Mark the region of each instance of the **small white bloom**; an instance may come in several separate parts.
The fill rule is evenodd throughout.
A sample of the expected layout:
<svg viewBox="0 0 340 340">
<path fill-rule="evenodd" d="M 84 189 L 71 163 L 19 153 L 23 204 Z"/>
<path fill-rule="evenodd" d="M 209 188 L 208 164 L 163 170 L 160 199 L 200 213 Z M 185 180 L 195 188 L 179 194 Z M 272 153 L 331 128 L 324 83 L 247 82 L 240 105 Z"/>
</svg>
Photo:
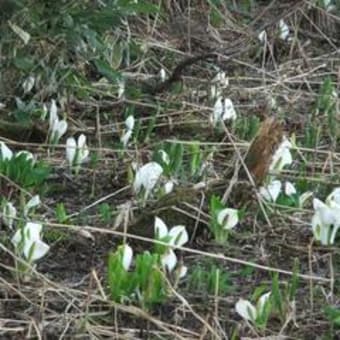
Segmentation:
<svg viewBox="0 0 340 340">
<path fill-rule="evenodd" d="M 11 202 L 7 202 L 4 206 L 3 208 L 2 215 L 2 219 L 4 224 L 11 229 L 12 229 L 14 221 L 15 217 L 16 219 L 17 212 L 16 208 L 14 206 Z"/>
<path fill-rule="evenodd" d="M 163 83 L 166 79 L 168 77 L 166 75 L 166 71 L 162 68 L 160 71 L 160 78 Z"/>
<path fill-rule="evenodd" d="M 50 108 L 49 117 L 49 123 L 50 139 L 51 143 L 57 143 L 62 136 L 64 135 L 67 130 L 68 125 L 66 121 L 67 120 L 59 120 L 57 113 L 57 108 L 56 103 L 54 99 L 52 99 Z"/>
<path fill-rule="evenodd" d="M 174 182 L 170 180 L 171 181 L 167 181 L 164 186 L 165 195 L 166 194 L 168 194 L 172 192 L 174 187 Z"/>
<path fill-rule="evenodd" d="M 238 211 L 237 209 L 225 208 L 220 211 L 217 216 L 217 221 L 222 227 L 223 225 L 223 229 L 229 230 L 233 228 L 238 224 L 239 220 L 238 215 Z"/>
<path fill-rule="evenodd" d="M 255 322 L 257 318 L 262 316 L 265 310 L 265 306 L 269 299 L 271 295 L 271 291 L 262 295 L 261 296 L 258 300 L 256 307 L 247 300 L 243 299 L 239 299 L 235 306 L 236 311 L 240 316 L 246 320 L 250 321 Z"/>
<path fill-rule="evenodd" d="M 280 39 L 285 40 L 289 37 L 289 33 L 290 33 L 288 25 L 285 23 L 283 19 L 282 18 L 279 22 L 279 35 Z"/>
<path fill-rule="evenodd" d="M 172 272 L 174 268 L 175 268 L 177 263 L 177 259 L 176 255 L 172 249 L 169 249 L 161 258 L 161 262 L 164 268 L 165 267 L 170 272 Z"/>
<path fill-rule="evenodd" d="M 258 36 L 259 41 L 263 43 L 267 40 L 267 34 L 265 30 L 264 30 L 260 32 Z"/>
<path fill-rule="evenodd" d="M 295 186 L 291 183 L 291 182 L 287 181 L 285 183 L 285 193 L 287 196 L 291 196 L 297 193 Z"/>
<path fill-rule="evenodd" d="M 28 214 L 29 210 L 37 206 L 41 203 L 39 195 L 35 195 L 27 202 L 24 208 L 24 216 L 26 217 Z"/>
<path fill-rule="evenodd" d="M 250 321 L 255 321 L 255 320 L 257 316 L 256 308 L 247 300 L 243 299 L 239 299 L 235 306 L 236 312 L 244 319 Z"/>
<path fill-rule="evenodd" d="M 12 240 L 13 245 L 17 248 L 22 245 L 23 253 L 27 260 L 33 261 L 37 260 L 44 256 L 49 250 L 49 246 L 42 241 L 40 237 L 42 226 L 41 224 L 30 222 L 28 222 L 23 228 L 18 230 L 13 237 Z"/>
<path fill-rule="evenodd" d="M 235 120 L 237 117 L 237 115 L 232 102 L 229 98 L 226 98 L 224 101 L 224 113 L 222 119 L 225 120 L 230 120 L 228 119 Z"/>
<path fill-rule="evenodd" d="M 126 147 L 131 137 L 135 123 L 135 121 L 134 116 L 130 115 L 125 121 L 125 123 L 126 129 L 125 129 L 123 134 L 121 138 L 121 142 L 123 143 L 124 147 Z"/>
<path fill-rule="evenodd" d="M 32 153 L 24 150 L 17 152 L 15 156 L 15 157 L 19 157 L 20 155 L 24 155 L 26 156 L 26 160 L 34 160 L 34 157 Z"/>
<path fill-rule="evenodd" d="M 332 194 L 329 194 L 326 200 L 326 202 L 327 204 L 331 204 L 331 202 L 335 202 L 336 204 L 340 205 L 340 188 L 336 188 L 330 193 Z"/>
<path fill-rule="evenodd" d="M 119 80 L 121 81 L 118 81 L 118 99 L 122 99 L 124 97 L 125 91 L 125 82 L 123 80 Z"/>
<path fill-rule="evenodd" d="M 161 176 L 163 172 L 163 169 L 158 163 L 154 162 L 149 162 L 141 167 L 141 168 L 137 170 L 133 186 L 135 193 L 139 193 L 143 188 L 145 190 L 145 194 L 144 196 L 146 200 L 147 198 L 156 185 Z"/>
<path fill-rule="evenodd" d="M 188 242 L 189 238 L 185 226 L 175 226 L 168 231 L 168 228 L 162 219 L 158 217 L 155 217 L 154 229 L 155 235 L 158 240 L 161 240 L 165 238 L 169 238 L 168 243 L 171 246 L 181 246 Z"/>
<path fill-rule="evenodd" d="M 33 88 L 35 83 L 35 78 L 32 76 L 28 76 L 30 77 L 26 78 L 22 85 L 24 92 L 24 94 L 26 94 L 30 92 Z"/>
<path fill-rule="evenodd" d="M 226 77 L 226 73 L 223 71 L 221 71 L 216 74 L 216 76 L 212 79 L 212 83 L 216 84 L 224 88 L 228 86 L 229 84 L 229 79 L 230 78 Z"/>
<path fill-rule="evenodd" d="M 291 149 L 292 145 L 289 140 L 285 137 L 281 143 L 274 154 L 269 168 L 269 171 L 274 171 L 278 172 L 282 170 L 286 165 L 290 165 L 293 161 L 292 156 L 290 152 L 290 147 Z"/>
<path fill-rule="evenodd" d="M 66 142 L 66 157 L 68 161 L 71 166 L 73 165 L 73 162 L 75 158 L 76 151 L 77 145 L 76 141 L 73 137 L 69 137 Z"/>
<path fill-rule="evenodd" d="M 188 271 L 188 267 L 183 265 L 181 265 L 178 270 L 178 278 L 180 279 L 186 276 Z"/>
<path fill-rule="evenodd" d="M 125 270 L 128 271 L 132 262 L 133 255 L 133 251 L 131 247 L 127 244 L 125 244 L 121 246 L 122 248 L 122 253 L 123 255 L 122 260 L 122 264 Z"/>
<path fill-rule="evenodd" d="M 0 145 L 1 157 L 3 160 L 9 160 L 13 157 L 13 153 L 7 146 L 4 142 L 0 141 Z"/>
<path fill-rule="evenodd" d="M 160 150 L 159 151 L 159 152 L 161 156 L 162 161 L 167 165 L 171 164 L 170 163 L 170 158 L 167 152 L 162 149 Z"/>
<path fill-rule="evenodd" d="M 340 227 L 340 206 L 335 201 L 331 200 L 326 204 L 314 197 L 313 205 L 315 212 L 312 218 L 312 229 L 315 239 L 319 241 L 323 245 L 329 245 L 334 243 L 337 231 Z"/>
<path fill-rule="evenodd" d="M 135 124 L 135 120 L 133 115 L 129 115 L 127 119 L 126 118 L 125 123 L 127 130 L 133 130 Z"/>
<path fill-rule="evenodd" d="M 217 123 L 222 120 L 235 120 L 237 117 L 237 115 L 232 102 L 229 98 L 224 99 L 224 102 L 220 96 L 216 101 L 214 107 L 212 115 L 210 119 L 215 127 Z"/>
<path fill-rule="evenodd" d="M 259 192 L 262 197 L 268 201 L 273 201 L 274 203 L 277 199 L 281 191 L 282 183 L 278 180 L 274 180 L 265 187 L 260 187 Z"/>
<path fill-rule="evenodd" d="M 89 153 L 88 146 L 87 148 L 86 141 L 86 137 L 84 134 L 80 134 L 76 143 L 76 141 L 73 137 L 69 137 L 66 142 L 66 157 L 69 162 L 70 166 L 73 166 L 78 167 L 84 162 L 87 160 Z"/>
</svg>

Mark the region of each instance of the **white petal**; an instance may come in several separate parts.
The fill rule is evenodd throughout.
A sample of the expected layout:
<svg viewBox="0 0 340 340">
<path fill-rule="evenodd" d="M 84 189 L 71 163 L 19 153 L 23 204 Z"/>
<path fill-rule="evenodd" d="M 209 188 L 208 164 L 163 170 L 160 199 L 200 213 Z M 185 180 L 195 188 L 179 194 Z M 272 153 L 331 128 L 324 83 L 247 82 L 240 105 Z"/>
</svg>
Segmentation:
<svg viewBox="0 0 340 340">
<path fill-rule="evenodd" d="M 0 142 L 0 144 L 1 156 L 3 160 L 9 160 L 13 157 L 13 153 L 7 146 L 4 142 Z"/>
<path fill-rule="evenodd" d="M 155 237 L 157 237 L 157 239 L 161 239 L 167 236 L 168 234 L 168 229 L 166 225 L 162 219 L 158 217 L 155 217 L 154 229 Z"/>
<path fill-rule="evenodd" d="M 226 98 L 224 101 L 224 113 L 222 119 L 225 120 L 230 120 L 228 119 L 235 120 L 237 116 L 237 115 L 232 102 L 229 98 Z"/>
<path fill-rule="evenodd" d="M 179 271 L 178 278 L 180 278 L 180 279 L 186 276 L 188 269 L 188 267 L 183 265 L 179 268 Z"/>
<path fill-rule="evenodd" d="M 275 202 L 278 197 L 280 193 L 282 184 L 281 183 L 279 180 L 275 180 L 265 187 L 261 187 L 259 190 L 260 195 L 266 200 Z"/>
<path fill-rule="evenodd" d="M 25 94 L 30 92 L 33 88 L 35 83 L 35 78 L 32 76 L 28 76 L 30 77 L 26 78 L 22 85 L 23 89 Z"/>
<path fill-rule="evenodd" d="M 124 81 L 118 81 L 118 99 L 119 99 L 123 98 L 125 91 L 125 85 Z"/>
<path fill-rule="evenodd" d="M 333 201 L 337 204 L 340 205 L 340 188 L 335 188 L 332 192 L 327 198 L 326 201 L 328 205 L 331 201 Z"/>
<path fill-rule="evenodd" d="M 126 147 L 130 139 L 132 134 L 132 130 L 127 130 L 122 136 L 120 139 L 120 140 L 124 147 Z"/>
<path fill-rule="evenodd" d="M 58 140 L 66 133 L 68 125 L 66 121 L 67 120 L 60 120 L 62 121 L 58 121 L 58 123 L 54 125 L 55 129 L 55 131 L 57 134 L 57 140 Z"/>
<path fill-rule="evenodd" d="M 11 240 L 12 244 L 17 248 L 20 243 L 22 239 L 22 230 L 20 229 L 18 229 L 14 235 Z"/>
<path fill-rule="evenodd" d="M 162 149 L 160 150 L 159 151 L 159 152 L 161 156 L 162 161 L 167 165 L 171 164 L 170 163 L 170 159 L 168 153 L 166 152 Z"/>
<path fill-rule="evenodd" d="M 133 251 L 131 247 L 127 244 L 125 244 L 121 247 L 123 247 L 123 253 L 122 264 L 125 270 L 128 271 L 132 261 L 133 255 Z"/>
<path fill-rule="evenodd" d="M 26 239 L 31 241 L 32 242 L 40 240 L 40 234 L 42 229 L 42 225 L 38 223 L 30 222 L 28 222 L 24 227 L 24 234 Z"/>
<path fill-rule="evenodd" d="M 264 294 L 258 299 L 257 306 L 257 312 L 260 316 L 263 313 L 265 305 L 269 298 L 270 298 L 271 292 L 268 292 Z"/>
<path fill-rule="evenodd" d="M 233 228 L 237 225 L 239 220 L 238 217 L 238 210 L 230 208 L 225 208 L 220 211 L 217 216 L 217 222 L 225 229 L 229 230 Z"/>
<path fill-rule="evenodd" d="M 177 263 L 177 258 L 173 250 L 169 249 L 167 253 L 161 257 L 161 262 L 164 267 L 166 267 L 169 272 L 172 272 L 175 267 Z"/>
<path fill-rule="evenodd" d="M 257 314 L 256 309 L 248 300 L 240 299 L 239 299 L 235 306 L 236 311 L 240 316 L 246 320 L 253 321 L 257 318 Z"/>
<path fill-rule="evenodd" d="M 55 124 L 55 121 L 59 121 L 57 114 L 57 107 L 56 103 L 54 99 L 52 99 L 49 114 L 49 125 L 50 129 L 52 129 L 54 124 Z"/>
<path fill-rule="evenodd" d="M 169 236 L 171 236 L 171 239 L 169 243 L 170 245 L 174 245 L 181 246 L 188 242 L 189 238 L 185 226 L 174 226 L 169 232 Z"/>
<path fill-rule="evenodd" d="M 149 162 L 143 166 L 137 171 L 135 179 L 134 186 L 135 192 L 138 192 L 141 188 L 143 186 L 145 190 L 149 192 L 154 188 L 158 181 L 163 171 L 163 169 L 158 163 L 154 162 Z"/>
<path fill-rule="evenodd" d="M 73 163 L 75 159 L 77 144 L 74 138 L 73 137 L 69 137 L 66 142 L 66 157 L 70 165 L 73 165 Z"/>
<path fill-rule="evenodd" d="M 297 192 L 295 187 L 291 182 L 287 181 L 285 183 L 285 193 L 288 197 L 289 196 L 296 194 Z"/>
<path fill-rule="evenodd" d="M 258 38 L 260 41 L 260 42 L 264 43 L 267 39 L 267 34 L 265 30 L 264 30 L 260 32 L 258 36 Z"/>
<path fill-rule="evenodd" d="M 77 145 L 79 149 L 84 147 L 85 145 L 86 147 L 86 136 L 84 134 L 80 134 L 77 141 Z"/>
<path fill-rule="evenodd" d="M 282 18 L 279 22 L 279 33 L 280 31 L 279 35 L 282 40 L 286 40 L 288 38 L 290 31 L 289 33 L 289 28 L 287 24 L 285 23 L 283 19 Z"/>
<path fill-rule="evenodd" d="M 4 224 L 11 229 L 12 229 L 14 220 L 17 214 L 17 211 L 13 204 L 11 202 L 7 202 L 3 207 L 2 218 Z"/>
<path fill-rule="evenodd" d="M 41 258 L 46 255 L 50 248 L 47 244 L 40 240 L 36 240 L 38 241 L 32 242 L 30 246 L 24 246 L 24 253 L 25 257 L 31 261 L 35 261 Z M 31 257 L 29 258 L 30 252 L 32 251 Z"/>
<path fill-rule="evenodd" d="M 223 112 L 223 104 L 222 99 L 220 96 L 216 101 L 214 106 L 213 111 L 212 121 L 214 126 L 215 126 L 218 121 L 222 118 Z"/>
<path fill-rule="evenodd" d="M 174 182 L 170 180 L 171 181 L 167 181 L 164 186 L 165 192 L 167 194 L 171 193 L 173 190 L 174 186 Z"/>
<path fill-rule="evenodd" d="M 22 150 L 18 152 L 15 155 L 15 157 L 19 157 L 20 155 L 24 155 L 26 156 L 26 160 L 34 160 L 34 157 L 32 153 L 24 150 Z"/>
<path fill-rule="evenodd" d="M 125 123 L 127 130 L 133 130 L 135 122 L 134 116 L 133 115 L 129 115 L 127 119 L 126 118 Z"/>
<path fill-rule="evenodd" d="M 337 232 L 340 227 L 340 224 L 339 224 L 335 226 L 333 226 L 330 237 L 329 242 L 330 244 L 334 244 L 335 239 Z"/>
<path fill-rule="evenodd" d="M 39 195 L 35 195 L 28 201 L 24 208 L 24 214 L 26 217 L 29 211 L 29 210 L 37 206 L 41 203 Z"/>
<path fill-rule="evenodd" d="M 160 77 L 162 82 L 164 82 L 166 79 L 166 73 L 164 69 L 162 68 L 160 71 Z"/>
</svg>

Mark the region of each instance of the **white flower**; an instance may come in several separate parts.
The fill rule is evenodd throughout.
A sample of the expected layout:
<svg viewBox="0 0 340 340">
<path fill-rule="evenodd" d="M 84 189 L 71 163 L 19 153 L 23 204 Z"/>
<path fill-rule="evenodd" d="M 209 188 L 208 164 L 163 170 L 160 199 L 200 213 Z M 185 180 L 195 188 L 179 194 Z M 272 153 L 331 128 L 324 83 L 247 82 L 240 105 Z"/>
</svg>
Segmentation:
<svg viewBox="0 0 340 340">
<path fill-rule="evenodd" d="M 170 163 L 170 158 L 167 152 L 162 149 L 160 150 L 159 151 L 159 152 L 161 156 L 162 161 L 167 165 L 171 164 Z"/>
<path fill-rule="evenodd" d="M 66 142 L 66 157 L 71 167 L 73 166 L 78 167 L 85 161 L 87 160 L 89 153 L 88 146 L 87 148 L 86 141 L 86 137 L 83 133 L 78 137 L 77 142 L 76 142 L 75 138 L 71 137 L 68 138 Z"/>
<path fill-rule="evenodd" d="M 13 31 L 13 32 L 17 34 L 24 43 L 26 45 L 27 45 L 31 37 L 29 33 L 10 21 L 8 22 L 10 27 Z"/>
<path fill-rule="evenodd" d="M 32 76 L 28 76 L 30 77 L 26 78 L 22 85 L 24 92 L 24 94 L 26 94 L 30 92 L 33 88 L 35 83 L 35 78 Z"/>
<path fill-rule="evenodd" d="M 188 269 L 188 267 L 183 265 L 181 265 L 178 270 L 178 278 L 180 279 L 186 276 Z"/>
<path fill-rule="evenodd" d="M 127 271 L 128 271 L 132 262 L 133 255 L 133 251 L 131 247 L 127 244 L 125 244 L 121 246 L 122 252 L 122 262 L 123 268 Z"/>
<path fill-rule="evenodd" d="M 210 119 L 214 127 L 219 121 L 230 120 L 235 120 L 237 116 L 237 115 L 232 102 L 229 98 L 225 98 L 223 102 L 221 97 L 219 97 L 216 101 L 214 106 L 212 115 Z"/>
<path fill-rule="evenodd" d="M 277 180 L 273 180 L 273 181 L 269 183 L 266 187 L 260 187 L 259 192 L 262 197 L 268 201 L 273 201 L 274 203 L 277 199 L 281 191 L 282 184 L 281 181 Z"/>
<path fill-rule="evenodd" d="M 288 25 L 285 23 L 283 19 L 282 18 L 279 22 L 279 35 L 280 39 L 285 40 L 287 40 L 288 37 L 290 32 L 289 29 Z"/>
<path fill-rule="evenodd" d="M 160 78 L 163 83 L 166 79 L 167 78 L 165 70 L 162 68 L 160 71 Z"/>
<path fill-rule="evenodd" d="M 269 168 L 269 171 L 274 171 L 278 172 L 282 170 L 286 165 L 290 165 L 293 161 L 292 156 L 290 152 L 290 147 L 291 149 L 292 145 L 289 140 L 285 137 L 281 143 L 274 154 Z"/>
<path fill-rule="evenodd" d="M 35 195 L 27 202 L 24 208 L 24 216 L 27 217 L 29 210 L 37 206 L 41 203 L 39 195 Z"/>
<path fill-rule="evenodd" d="M 24 150 L 17 152 L 15 156 L 15 157 L 19 157 L 21 155 L 25 155 L 26 160 L 33 160 L 34 162 L 34 157 L 32 153 Z"/>
<path fill-rule="evenodd" d="M 262 316 L 265 310 L 266 303 L 268 303 L 268 299 L 270 298 L 271 292 L 270 292 L 263 294 L 258 300 L 256 307 L 247 300 L 243 299 L 239 299 L 235 306 L 236 311 L 240 316 L 246 320 L 250 321 L 255 322 L 257 318 Z"/>
<path fill-rule="evenodd" d="M 219 225 L 223 226 L 223 229 L 229 230 L 233 228 L 238 224 L 239 220 L 238 215 L 238 211 L 237 209 L 225 208 L 220 211 L 217 216 L 217 221 L 219 224 Z"/>
<path fill-rule="evenodd" d="M 163 172 L 163 169 L 158 163 L 154 162 L 149 162 L 137 170 L 133 186 L 135 193 L 139 193 L 142 189 L 146 190 L 144 196 L 146 200 L 147 198 L 156 185 L 161 176 Z"/>
<path fill-rule="evenodd" d="M 287 196 L 291 196 L 297 193 L 295 186 L 290 182 L 288 181 L 285 182 L 285 187 L 284 191 Z"/>
<path fill-rule="evenodd" d="M 336 204 L 340 205 L 340 188 L 338 188 L 334 189 L 331 193 L 332 194 L 329 194 L 326 200 L 327 205 L 328 204 L 331 204 L 331 202 L 335 202 Z"/>
<path fill-rule="evenodd" d="M 168 228 L 162 219 L 158 217 L 155 217 L 154 230 L 157 239 L 160 240 L 168 239 L 167 242 L 170 246 L 175 246 L 173 245 L 181 246 L 188 242 L 189 238 L 185 226 L 180 226 L 182 225 L 172 227 L 169 232 Z"/>
<path fill-rule="evenodd" d="M 22 250 L 24 255 L 28 260 L 33 261 L 37 260 L 44 256 L 49 250 L 49 246 L 42 241 L 40 237 L 41 229 L 42 229 L 42 225 L 38 223 L 28 222 L 23 228 L 18 230 L 12 238 L 12 242 L 16 248 L 20 247 L 20 251 L 22 245 Z"/>
<path fill-rule="evenodd" d="M 177 263 L 177 259 L 176 255 L 172 249 L 169 249 L 161 258 L 161 262 L 163 267 L 168 268 L 166 269 L 170 272 L 172 272 L 174 268 L 175 268 Z"/>
<path fill-rule="evenodd" d="M 118 99 L 122 99 L 124 97 L 125 91 L 125 82 L 123 80 L 119 80 L 121 81 L 118 81 Z"/>
<path fill-rule="evenodd" d="M 124 147 L 126 147 L 131 137 L 135 123 L 135 119 L 134 118 L 131 114 L 125 121 L 126 130 L 125 128 L 124 131 L 124 132 L 120 139 L 123 144 Z"/>
<path fill-rule="evenodd" d="M 243 299 L 239 299 L 235 306 L 236 311 L 240 316 L 246 320 L 251 321 L 255 321 L 255 320 L 257 316 L 256 308 L 247 300 Z"/>
<path fill-rule="evenodd" d="M 165 195 L 166 194 L 168 194 L 172 192 L 174 187 L 174 182 L 170 180 L 171 181 L 167 181 L 164 186 Z"/>
<path fill-rule="evenodd" d="M 68 124 L 67 124 L 66 120 L 59 120 L 57 113 L 57 108 L 55 100 L 52 99 L 50 108 L 49 117 L 49 124 L 50 138 L 50 142 L 54 144 L 58 142 L 60 138 L 64 135 L 67 130 L 67 128 Z"/>
<path fill-rule="evenodd" d="M 212 83 L 214 83 L 224 88 L 225 86 L 226 88 L 229 84 L 229 79 L 230 78 L 226 77 L 226 73 L 222 71 L 221 71 L 219 72 L 218 72 L 214 78 L 213 77 Z"/>
<path fill-rule="evenodd" d="M 316 240 L 320 241 L 321 245 L 327 245 L 334 244 L 335 239 L 337 231 L 340 227 L 340 205 L 335 202 L 335 200 L 330 199 L 326 204 L 314 197 L 313 205 L 315 212 L 312 218 L 312 228 L 313 234 Z"/>
<path fill-rule="evenodd" d="M 264 30 L 260 32 L 258 36 L 259 41 L 263 43 L 267 40 L 267 34 L 265 30 Z"/>
<path fill-rule="evenodd" d="M 158 240 L 167 242 L 169 246 L 181 246 L 188 242 L 189 238 L 185 226 L 175 226 L 169 230 L 163 220 L 158 217 L 155 217 L 154 230 L 156 239 Z M 163 266 L 170 272 L 176 267 L 177 262 L 177 258 L 175 253 L 171 248 L 166 251 L 166 253 L 162 255 L 161 260 Z"/>
<path fill-rule="evenodd" d="M 0 141 L 0 148 L 1 156 L 2 160 L 9 160 L 13 157 L 13 153 L 7 146 L 4 142 Z"/>
<path fill-rule="evenodd" d="M 4 206 L 3 208 L 2 215 L 2 219 L 4 224 L 11 229 L 12 229 L 14 220 L 16 218 L 17 212 L 16 208 L 14 206 L 11 202 L 7 202 Z"/>
</svg>

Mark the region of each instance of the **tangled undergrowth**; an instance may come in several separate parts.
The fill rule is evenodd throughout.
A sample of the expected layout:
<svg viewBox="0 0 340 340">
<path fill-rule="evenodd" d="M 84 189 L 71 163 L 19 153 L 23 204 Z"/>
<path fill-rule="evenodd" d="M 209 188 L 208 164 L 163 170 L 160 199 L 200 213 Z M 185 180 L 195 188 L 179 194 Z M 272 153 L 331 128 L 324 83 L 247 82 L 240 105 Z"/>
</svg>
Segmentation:
<svg viewBox="0 0 340 340">
<path fill-rule="evenodd" d="M 339 47 L 340 9 L 338 1 L 212 1 L 145 1 L 121 0 L 85 2 L 8 1 L 0 3 L 1 36 L 0 93 L 0 185 L 1 202 L 0 249 L 0 334 L 3 339 L 37 338 L 42 339 L 232 339 L 245 338 L 334 339 L 340 336 L 339 263 L 340 191 L 339 110 L 340 64 Z"/>
</svg>

